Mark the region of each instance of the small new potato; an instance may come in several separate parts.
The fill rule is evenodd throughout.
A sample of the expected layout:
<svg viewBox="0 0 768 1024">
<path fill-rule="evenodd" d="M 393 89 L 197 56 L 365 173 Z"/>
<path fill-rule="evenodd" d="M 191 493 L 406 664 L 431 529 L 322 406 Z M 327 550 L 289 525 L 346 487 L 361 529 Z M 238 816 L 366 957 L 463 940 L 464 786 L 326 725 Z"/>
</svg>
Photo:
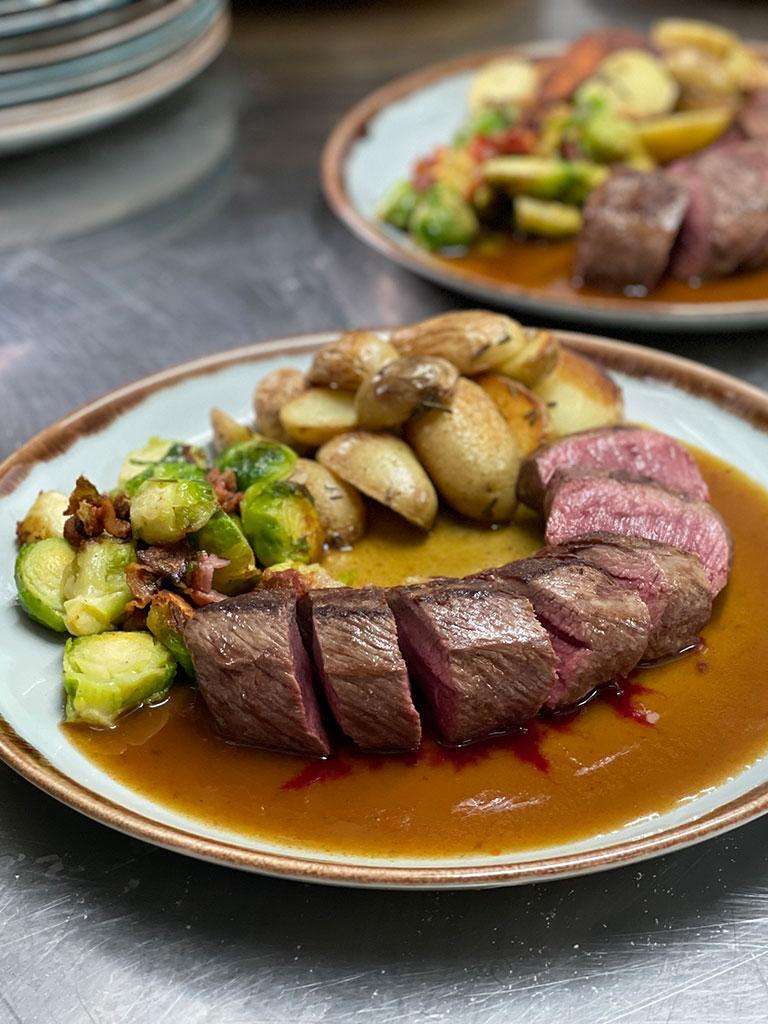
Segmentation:
<svg viewBox="0 0 768 1024">
<path fill-rule="evenodd" d="M 402 355 L 439 357 L 450 361 L 462 375 L 472 376 L 493 368 L 516 353 L 523 347 L 525 340 L 523 329 L 519 323 L 506 315 L 482 310 L 471 310 L 447 313 L 395 330 L 391 337 L 392 343 Z"/>
<path fill-rule="evenodd" d="M 662 51 L 674 50 L 683 47 L 692 47 L 717 57 L 725 57 L 731 50 L 739 45 L 738 36 L 726 29 L 704 20 L 676 18 L 667 18 L 656 21 L 651 30 L 651 39 L 654 45 Z"/>
<path fill-rule="evenodd" d="M 291 474 L 290 480 L 306 487 L 313 499 L 328 543 L 340 547 L 350 546 L 364 534 L 366 525 L 365 507 L 358 490 L 315 460 L 299 458 Z"/>
<path fill-rule="evenodd" d="M 520 454 L 511 431 L 492 400 L 478 384 L 465 378 L 459 378 L 450 411 L 428 411 L 408 421 L 406 435 L 418 457 L 443 498 L 453 509 L 469 518 L 488 523 L 509 522 L 516 507 L 515 489 L 520 463 Z"/>
<path fill-rule="evenodd" d="M 363 382 L 357 392 L 355 399 L 358 425 L 362 428 L 371 430 L 392 429 L 399 427 L 420 408 L 445 408 L 449 406 L 459 377 L 458 369 L 449 361 L 439 357 L 417 356 L 403 356 L 387 364 Z"/>
<path fill-rule="evenodd" d="M 560 344 L 556 337 L 548 330 L 535 328 L 525 328 L 525 341 L 520 351 L 497 366 L 497 372 L 513 378 L 531 388 L 553 370 L 558 360 L 560 352 Z"/>
<path fill-rule="evenodd" d="M 254 393 L 254 407 L 257 431 L 267 438 L 285 444 L 290 444 L 291 440 L 280 422 L 280 411 L 282 407 L 303 393 L 307 388 L 306 379 L 300 371 L 290 368 L 282 368 L 270 372 L 258 384 Z"/>
<path fill-rule="evenodd" d="M 398 353 L 392 344 L 382 334 L 372 331 L 358 330 L 345 333 L 336 341 L 322 347 L 315 355 L 307 377 L 311 385 L 336 388 L 347 391 L 355 391 L 365 378 L 396 357 Z"/>
<path fill-rule="evenodd" d="M 470 86 L 468 100 L 470 112 L 476 113 L 485 108 L 503 105 L 521 106 L 532 102 L 535 98 L 539 82 L 539 73 L 535 63 L 523 59 L 506 58 L 492 61 L 482 67 L 475 75 Z"/>
<path fill-rule="evenodd" d="M 545 404 L 525 386 L 512 378 L 499 373 L 488 373 L 477 378 L 476 382 L 492 400 L 506 422 L 514 438 L 521 457 L 525 457 L 538 447 L 547 437 L 549 428 L 549 416 Z"/>
<path fill-rule="evenodd" d="M 547 406 L 550 422 L 550 436 L 556 438 L 584 430 L 619 423 L 623 417 L 623 401 L 621 391 L 609 376 L 598 366 L 588 359 L 569 349 L 562 348 L 557 364 L 552 372 L 531 388 Z"/>
<path fill-rule="evenodd" d="M 413 524 L 427 530 L 433 525 L 438 505 L 435 490 L 429 478 L 410 447 L 401 439 L 388 434 L 378 434 L 361 431 L 355 431 L 334 437 L 318 451 L 317 458 L 320 463 L 363 493 L 391 509 Z"/>
<path fill-rule="evenodd" d="M 265 566 L 287 561 L 306 563 L 318 562 L 323 550 L 324 536 L 320 519 L 311 496 L 305 487 L 289 481 L 281 480 L 266 488 L 254 487 L 247 490 L 241 502 L 241 516 L 243 530 L 260 563 Z"/>
<path fill-rule="evenodd" d="M 357 424 L 354 394 L 347 391 L 337 390 L 324 387 L 312 387 L 285 405 L 280 412 L 280 420 L 283 428 L 290 439 L 308 448 L 318 447 L 337 435 L 353 429 Z"/>
<path fill-rule="evenodd" d="M 19 544 L 27 544 L 52 537 L 62 537 L 66 518 L 65 512 L 69 501 L 68 496 L 56 491 L 41 491 L 22 520 L 17 523 L 16 533 Z"/>
<path fill-rule="evenodd" d="M 679 92 L 678 84 L 663 63 L 656 57 L 645 50 L 626 48 L 611 53 L 599 64 L 595 79 L 609 91 L 617 113 L 634 118 L 642 118 L 667 113 L 674 108 Z"/>
<path fill-rule="evenodd" d="M 210 418 L 213 435 L 213 444 L 217 452 L 222 452 L 233 445 L 253 438 L 254 434 L 250 428 L 219 408 L 213 407 L 210 412 Z"/>
<path fill-rule="evenodd" d="M 680 87 L 680 107 L 685 110 L 700 109 L 737 105 L 740 98 L 740 86 L 726 63 L 712 55 L 691 47 L 671 51 L 666 57 L 666 66 Z"/>
</svg>

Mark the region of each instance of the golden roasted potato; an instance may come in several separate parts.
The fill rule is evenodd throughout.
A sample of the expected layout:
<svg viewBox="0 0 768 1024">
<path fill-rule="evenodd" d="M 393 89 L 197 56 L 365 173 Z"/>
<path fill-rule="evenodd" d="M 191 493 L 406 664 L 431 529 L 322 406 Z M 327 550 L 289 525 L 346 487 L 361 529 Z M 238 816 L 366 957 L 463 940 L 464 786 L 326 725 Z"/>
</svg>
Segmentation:
<svg viewBox="0 0 768 1024">
<path fill-rule="evenodd" d="M 280 411 L 285 404 L 302 394 L 308 388 L 304 375 L 296 369 L 285 368 L 272 371 L 263 378 L 256 387 L 254 395 L 254 406 L 257 430 L 268 439 L 287 444 L 292 443 L 280 421 Z"/>
<path fill-rule="evenodd" d="M 363 381 L 355 397 L 358 425 L 364 429 L 390 429 L 400 427 L 418 408 L 444 408 L 449 405 L 459 377 L 458 371 L 452 363 L 439 357 L 413 356 L 404 356 L 390 362 Z"/>
<path fill-rule="evenodd" d="M 738 37 L 726 29 L 706 21 L 693 19 L 665 18 L 654 23 L 651 30 L 651 40 L 658 49 L 666 51 L 687 47 L 691 47 L 721 58 L 726 56 L 730 51 L 739 45 Z"/>
<path fill-rule="evenodd" d="M 560 354 L 560 344 L 556 337 L 548 330 L 535 328 L 524 328 L 524 344 L 519 352 L 500 363 L 495 369 L 498 372 L 519 381 L 527 386 L 532 387 L 554 369 Z"/>
<path fill-rule="evenodd" d="M 521 107 L 535 99 L 539 82 L 539 71 L 533 62 L 517 58 L 503 58 L 484 64 L 474 76 L 469 89 L 468 104 L 471 112 L 476 113 L 485 108 L 508 104 Z"/>
<path fill-rule="evenodd" d="M 520 350 L 525 340 L 521 324 L 506 315 L 480 310 L 473 310 L 442 314 L 418 323 L 396 329 L 391 336 L 391 341 L 401 354 L 442 357 L 455 365 L 460 373 L 471 376 L 493 368 Z"/>
<path fill-rule="evenodd" d="M 280 422 L 289 439 L 289 443 L 297 442 L 309 448 L 317 447 L 337 435 L 353 429 L 357 422 L 354 397 L 350 392 L 320 387 L 312 387 L 284 405 L 280 411 Z"/>
<path fill-rule="evenodd" d="M 364 503 L 358 491 L 352 486 L 315 460 L 299 458 L 289 477 L 290 481 L 304 485 L 313 499 L 328 543 L 334 546 L 343 547 L 351 545 L 364 534 L 366 522 Z"/>
<path fill-rule="evenodd" d="M 441 495 L 452 508 L 467 517 L 488 523 L 508 521 L 513 515 L 516 505 L 515 491 L 520 462 L 520 455 L 513 436 L 503 417 L 485 391 L 477 383 L 460 377 L 449 411 L 428 411 L 410 420 L 406 428 L 407 437 Z"/>
<path fill-rule="evenodd" d="M 221 452 L 232 445 L 252 438 L 255 434 L 249 427 L 243 424 L 219 408 L 213 407 L 210 412 L 210 418 L 213 435 L 213 443 L 217 452 Z"/>
<path fill-rule="evenodd" d="M 609 376 L 598 366 L 588 359 L 567 348 L 562 348 L 557 364 L 552 372 L 531 388 L 547 406 L 550 422 L 550 437 L 560 437 L 591 428 L 615 424 L 621 421 L 623 416 L 623 400 L 621 391 Z"/>
<path fill-rule="evenodd" d="M 518 381 L 499 373 L 492 372 L 476 378 L 476 382 L 487 394 L 503 417 L 514 437 L 520 456 L 524 458 L 541 444 L 548 436 L 549 420 L 547 408 L 540 398 Z"/>
<path fill-rule="evenodd" d="M 590 79 L 597 89 L 603 90 L 618 114 L 633 118 L 661 115 L 672 110 L 677 100 L 679 89 L 674 77 L 658 58 L 644 50 L 627 48 L 615 51 L 605 58 L 599 65 L 594 79 Z"/>
<path fill-rule="evenodd" d="M 316 353 L 308 374 L 308 380 L 311 385 L 331 387 L 354 392 L 364 379 L 389 361 L 397 357 L 398 353 L 392 344 L 381 334 L 371 331 L 360 330 L 344 333 L 339 339 L 324 346 Z"/>
<path fill-rule="evenodd" d="M 729 108 L 718 108 L 706 110 L 692 110 L 673 113 L 661 118 L 648 120 L 637 128 L 644 148 L 657 162 L 666 163 L 698 151 L 717 139 L 729 126 L 733 118 L 733 110 Z"/>
<path fill-rule="evenodd" d="M 387 506 L 413 524 L 427 530 L 431 528 L 437 512 L 438 502 L 433 485 L 411 449 L 404 441 L 392 435 L 355 431 L 337 436 L 325 444 L 317 453 L 317 459 L 324 466 L 368 496 Z"/>
<path fill-rule="evenodd" d="M 685 110 L 719 107 L 737 106 L 740 96 L 740 86 L 726 63 L 706 52 L 690 47 L 673 50 L 667 54 L 665 62 L 668 69 L 680 86 L 680 107 Z"/>
</svg>

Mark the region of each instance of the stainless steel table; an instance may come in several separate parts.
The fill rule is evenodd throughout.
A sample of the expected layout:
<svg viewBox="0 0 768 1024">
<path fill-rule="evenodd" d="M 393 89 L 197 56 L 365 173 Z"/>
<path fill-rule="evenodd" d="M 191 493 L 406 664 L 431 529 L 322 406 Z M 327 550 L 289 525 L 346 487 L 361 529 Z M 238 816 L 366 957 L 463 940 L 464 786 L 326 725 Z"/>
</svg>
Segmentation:
<svg viewBox="0 0 768 1024">
<path fill-rule="evenodd" d="M 228 1024 L 433 1021 L 455 1024 L 613 1024 L 719 1024 L 765 1020 L 768 1015 L 768 821 L 760 821 L 711 843 L 638 867 L 550 885 L 473 893 L 384 893 L 316 888 L 233 873 L 145 846 L 80 818 L 0 767 L 0 1024 Z M 422 63 L 505 40 L 564 36 L 610 19 L 640 22 L 670 8 L 650 1 L 629 13 L 617 0 L 393 3 L 240 5 L 231 51 L 203 78 L 152 112 L 97 136 L 0 165 L 0 456 L 71 407 L 145 373 L 196 355 L 279 334 L 364 323 L 396 323 L 453 307 L 461 300 L 388 265 L 333 222 L 317 190 L 316 163 L 323 137 L 346 105 L 388 77 Z M 656 337 L 653 342 L 768 386 L 768 332 L 764 335 Z M 695 10 L 758 35 L 764 23 L 764 4 L 698 3 Z"/>
</svg>

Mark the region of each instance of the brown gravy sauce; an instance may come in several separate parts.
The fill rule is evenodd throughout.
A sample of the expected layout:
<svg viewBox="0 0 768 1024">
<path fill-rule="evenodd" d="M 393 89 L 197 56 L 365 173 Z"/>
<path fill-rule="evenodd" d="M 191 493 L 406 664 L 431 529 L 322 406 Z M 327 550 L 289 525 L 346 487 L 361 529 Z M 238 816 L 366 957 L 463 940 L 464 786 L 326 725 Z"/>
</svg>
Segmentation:
<svg viewBox="0 0 768 1024">
<path fill-rule="evenodd" d="M 344 749 L 326 762 L 312 762 L 227 744 L 217 736 L 193 687 L 178 685 L 163 706 L 139 710 L 108 732 L 63 726 L 70 741 L 116 780 L 164 805 L 223 828 L 288 844 L 370 856 L 491 854 L 547 846 L 615 829 L 626 823 L 669 808 L 742 771 L 768 748 L 768 691 L 763 678 L 768 656 L 768 636 L 762 612 L 768 567 L 768 494 L 735 468 L 697 452 L 714 500 L 734 534 L 734 571 L 699 648 L 676 662 L 643 670 L 600 695 L 575 715 L 537 721 L 518 733 L 461 749 L 448 749 L 427 738 L 419 754 L 366 756 Z M 462 574 L 528 554 L 541 544 L 535 521 L 526 516 L 507 527 L 490 532 L 443 516 L 429 536 L 418 534 L 383 512 L 373 516 L 368 534 L 352 552 L 333 552 L 326 561 L 332 572 L 349 574 L 355 583 L 393 584 L 413 575 Z"/>
</svg>

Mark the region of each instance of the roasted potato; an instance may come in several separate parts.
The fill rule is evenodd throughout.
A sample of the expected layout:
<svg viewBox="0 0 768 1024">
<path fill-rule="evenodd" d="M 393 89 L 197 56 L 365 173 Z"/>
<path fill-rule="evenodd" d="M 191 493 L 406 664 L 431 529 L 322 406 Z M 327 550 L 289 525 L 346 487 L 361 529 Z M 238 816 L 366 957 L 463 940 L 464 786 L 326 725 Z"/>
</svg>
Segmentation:
<svg viewBox="0 0 768 1024">
<path fill-rule="evenodd" d="M 476 378 L 476 382 L 487 394 L 503 417 L 513 435 L 520 455 L 524 457 L 538 447 L 547 437 L 549 426 L 549 415 L 545 404 L 524 385 L 509 377 L 499 373 L 488 373 Z"/>
<path fill-rule="evenodd" d="M 213 407 L 210 413 L 210 418 L 213 435 L 213 443 L 217 452 L 221 452 L 233 445 L 240 442 L 250 440 L 254 435 L 252 430 L 219 408 Z"/>
<path fill-rule="evenodd" d="M 666 57 L 665 64 L 680 87 L 680 107 L 685 110 L 719 107 L 736 107 L 740 98 L 740 87 L 736 78 L 725 62 L 706 52 L 690 47 L 670 51 Z"/>
<path fill-rule="evenodd" d="M 317 459 L 324 466 L 368 496 L 387 506 L 413 524 L 427 530 L 431 528 L 437 512 L 438 502 L 432 483 L 411 449 L 404 441 L 391 435 L 356 431 L 337 436 L 325 444 L 317 453 Z"/>
<path fill-rule="evenodd" d="M 296 398 L 308 389 L 305 376 L 296 369 L 284 368 L 274 370 L 265 376 L 256 387 L 254 395 L 254 406 L 257 430 L 266 438 L 284 443 L 292 443 L 280 420 L 280 411 L 284 405 Z"/>
<path fill-rule="evenodd" d="M 520 351 L 498 365 L 496 371 L 521 382 L 527 386 L 532 387 L 554 369 L 560 354 L 560 343 L 550 331 L 536 328 L 524 328 L 525 343 Z"/>
<path fill-rule="evenodd" d="M 358 424 L 361 428 L 374 430 L 398 428 L 419 408 L 444 408 L 449 405 L 459 377 L 458 371 L 452 363 L 439 357 L 415 356 L 404 356 L 392 361 L 364 380 L 357 393 L 355 400 Z"/>
<path fill-rule="evenodd" d="M 391 341 L 402 355 L 440 357 L 448 360 L 463 374 L 472 376 L 493 368 L 506 359 L 520 351 L 525 341 L 523 330 L 519 323 L 506 315 L 479 310 L 442 314 L 418 323 L 397 329 L 392 333 Z"/>
<path fill-rule="evenodd" d="M 621 421 L 623 414 L 622 393 L 609 376 L 593 362 L 569 349 L 562 348 L 555 369 L 531 388 L 547 406 L 550 422 L 550 433 L 553 438 L 596 427 L 615 424 Z"/>
<path fill-rule="evenodd" d="M 430 410 L 410 420 L 405 434 L 444 500 L 460 514 L 486 523 L 505 522 L 512 517 L 516 505 L 515 492 L 520 456 L 512 433 L 494 403 L 481 387 L 466 378 L 460 378 L 449 411 Z"/>
<path fill-rule="evenodd" d="M 650 116 L 657 116 L 671 111 L 676 103 L 679 91 L 676 81 L 662 61 L 645 50 L 628 48 L 615 51 L 606 57 L 600 64 L 594 77 L 588 85 L 583 85 L 581 89 L 593 87 L 602 89 L 609 104 L 620 115 L 638 119 Z"/>
<path fill-rule="evenodd" d="M 308 448 L 318 447 L 335 436 L 355 428 L 357 423 L 354 396 L 351 392 L 321 387 L 312 387 L 283 406 L 280 411 L 280 422 L 291 443 L 296 442 Z"/>
<path fill-rule="evenodd" d="M 336 341 L 324 346 L 315 355 L 308 374 L 308 380 L 311 385 L 336 388 L 349 391 L 356 391 L 364 378 L 373 373 L 386 363 L 397 357 L 397 351 L 383 335 L 372 331 L 359 330 L 345 333 Z"/>
<path fill-rule="evenodd" d="M 651 40 L 660 51 L 667 51 L 687 47 L 694 48 L 710 54 L 715 57 L 722 58 L 739 45 L 738 37 L 726 29 L 706 21 L 691 19 L 665 18 L 654 23 L 651 32 Z"/>
<path fill-rule="evenodd" d="M 344 547 L 351 545 L 365 533 L 365 507 L 358 491 L 352 486 L 315 460 L 301 458 L 297 461 L 289 479 L 305 487 L 313 499 L 328 543 L 335 546 Z"/>
<path fill-rule="evenodd" d="M 492 61 L 482 67 L 475 75 L 470 86 L 468 100 L 470 112 L 476 113 L 484 108 L 503 105 L 521 106 L 530 102 L 535 98 L 539 82 L 539 74 L 536 66 L 533 62 L 517 58 L 504 58 Z"/>
<path fill-rule="evenodd" d="M 639 126 L 639 136 L 646 151 L 658 162 L 665 163 L 691 154 L 707 146 L 725 132 L 733 118 L 733 110 L 729 108 L 717 108 L 705 110 L 693 110 L 674 113 L 661 118 L 649 120 Z"/>
</svg>

